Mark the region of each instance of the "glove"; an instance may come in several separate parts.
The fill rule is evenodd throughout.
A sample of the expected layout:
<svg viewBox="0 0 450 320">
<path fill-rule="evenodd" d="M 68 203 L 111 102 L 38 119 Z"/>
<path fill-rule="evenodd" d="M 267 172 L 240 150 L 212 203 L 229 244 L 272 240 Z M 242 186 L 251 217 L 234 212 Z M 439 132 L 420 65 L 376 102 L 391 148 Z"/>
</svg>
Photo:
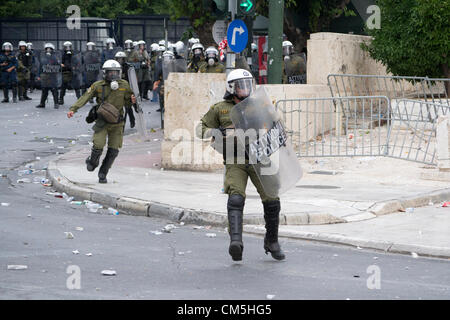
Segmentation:
<svg viewBox="0 0 450 320">
<path fill-rule="evenodd" d="M 132 108 L 127 108 L 127 113 L 130 120 L 130 127 L 133 128 L 135 127 L 135 119 L 134 114 Z"/>
</svg>

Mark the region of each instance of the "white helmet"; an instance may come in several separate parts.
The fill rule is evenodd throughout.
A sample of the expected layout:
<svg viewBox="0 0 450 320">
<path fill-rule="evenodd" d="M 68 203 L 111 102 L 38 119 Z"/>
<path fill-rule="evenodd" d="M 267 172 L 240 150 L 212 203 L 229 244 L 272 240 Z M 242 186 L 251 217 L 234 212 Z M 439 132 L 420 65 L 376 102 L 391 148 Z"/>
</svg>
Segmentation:
<svg viewBox="0 0 450 320">
<path fill-rule="evenodd" d="M 55 46 L 51 43 L 45 43 L 44 48 L 44 50 L 50 49 L 55 50 Z"/>
<path fill-rule="evenodd" d="M 18 48 L 20 49 L 21 46 L 23 46 L 27 47 L 27 43 L 24 41 L 19 41 Z"/>
<path fill-rule="evenodd" d="M 164 51 L 162 55 L 164 61 L 169 61 L 174 59 L 175 57 L 173 52 L 166 50 L 168 51 Z"/>
<path fill-rule="evenodd" d="M 173 47 L 176 53 L 179 55 L 183 54 L 185 51 L 185 46 L 183 42 L 181 41 L 179 41 L 175 43 Z"/>
<path fill-rule="evenodd" d="M 107 40 L 106 38 L 105 44 L 106 42 L 106 47 L 109 49 L 113 49 L 113 48 L 116 44 L 115 40 L 112 38 L 108 38 Z"/>
<path fill-rule="evenodd" d="M 86 45 L 86 47 L 88 51 L 95 50 L 95 48 L 96 44 L 93 42 L 88 42 Z"/>
<path fill-rule="evenodd" d="M 143 40 L 141 40 L 137 42 L 138 47 L 140 48 L 141 45 L 143 45 L 143 48 L 146 49 L 146 42 Z"/>
<path fill-rule="evenodd" d="M 102 67 L 103 77 L 104 80 L 108 81 L 112 81 L 121 79 L 122 69 L 120 64 L 118 61 L 110 59 L 110 60 L 105 61 L 105 62 Z"/>
<path fill-rule="evenodd" d="M 151 49 L 151 51 L 158 51 L 159 45 L 156 43 L 152 43 L 150 47 Z"/>
<path fill-rule="evenodd" d="M 125 58 L 127 57 L 125 53 L 126 52 L 120 51 L 119 51 L 115 54 L 115 58 Z"/>
<path fill-rule="evenodd" d="M 30 42 L 27 43 L 27 48 L 28 50 L 32 50 L 33 48 L 33 44 Z"/>
<path fill-rule="evenodd" d="M 195 43 L 192 47 L 191 49 L 193 54 L 195 55 L 198 54 L 196 55 L 200 54 L 203 55 L 204 48 L 202 44 L 200 43 Z"/>
<path fill-rule="evenodd" d="M 251 73 L 244 69 L 235 69 L 228 74 L 227 79 L 227 83 L 226 90 L 228 95 L 235 95 L 238 99 L 242 100 L 246 98 L 251 95 L 251 94 L 255 89 L 255 84 L 254 79 Z"/>
<path fill-rule="evenodd" d="M 159 52 L 163 52 L 167 50 L 166 49 L 165 47 L 160 45 L 161 46 L 159 46 L 157 51 Z"/>
<path fill-rule="evenodd" d="M 2 50 L 5 50 L 3 51 L 7 50 L 12 51 L 13 49 L 13 47 L 11 43 L 10 42 L 7 42 L 3 43 L 2 48 Z"/>
<path fill-rule="evenodd" d="M 126 39 L 128 40 L 125 40 L 124 44 L 124 48 L 128 51 L 131 51 L 133 47 L 133 41 L 130 39 Z"/>
<path fill-rule="evenodd" d="M 114 57 L 116 61 L 117 61 L 121 64 L 122 64 L 126 61 L 125 60 L 127 57 L 125 53 L 126 52 L 120 51 L 118 51 L 115 55 L 115 57 Z"/>
<path fill-rule="evenodd" d="M 133 48 L 136 48 L 138 46 L 138 42 L 136 41 L 134 41 L 132 42 Z"/>
<path fill-rule="evenodd" d="M 257 44 L 253 43 L 252 42 L 251 47 L 252 51 L 257 51 L 258 49 L 258 48 Z"/>
<path fill-rule="evenodd" d="M 72 43 L 69 41 L 66 41 L 66 43 L 65 41 L 63 45 L 64 47 L 68 46 L 72 46 Z"/>
<path fill-rule="evenodd" d="M 199 42 L 198 39 L 194 38 L 190 38 L 188 41 L 190 45 L 191 44 L 192 45 Z"/>
<path fill-rule="evenodd" d="M 283 54 L 285 56 L 287 56 L 293 53 L 293 44 L 291 42 L 287 40 L 282 42 Z"/>
<path fill-rule="evenodd" d="M 209 46 L 205 51 L 205 57 L 207 61 L 210 66 L 213 66 L 215 62 L 217 62 L 219 59 L 219 52 L 215 47 Z"/>
<path fill-rule="evenodd" d="M 165 40 L 163 39 L 158 42 L 159 46 L 165 46 Z"/>
</svg>

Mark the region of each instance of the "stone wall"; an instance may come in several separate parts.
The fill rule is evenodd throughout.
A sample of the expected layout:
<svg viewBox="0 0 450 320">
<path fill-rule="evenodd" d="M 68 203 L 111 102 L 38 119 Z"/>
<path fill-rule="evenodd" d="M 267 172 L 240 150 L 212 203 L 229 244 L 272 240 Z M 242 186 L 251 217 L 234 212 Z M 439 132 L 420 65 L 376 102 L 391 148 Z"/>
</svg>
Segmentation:
<svg viewBox="0 0 450 320">
<path fill-rule="evenodd" d="M 162 143 L 162 166 L 167 169 L 205 171 L 211 171 L 223 168 L 222 156 L 211 148 L 209 141 L 202 141 L 195 137 L 195 129 L 201 118 L 209 109 L 211 105 L 222 100 L 225 90 L 226 74 L 188 73 L 171 73 L 165 83 L 165 120 L 164 139 Z M 325 97 L 330 96 L 329 88 L 324 85 L 264 85 L 270 98 L 275 105 L 277 101 L 284 99 L 291 99 Z M 298 123 L 296 115 L 292 120 L 288 114 L 285 122 L 292 124 L 292 131 L 307 127 Z M 308 131 L 312 136 L 313 132 Z"/>
</svg>

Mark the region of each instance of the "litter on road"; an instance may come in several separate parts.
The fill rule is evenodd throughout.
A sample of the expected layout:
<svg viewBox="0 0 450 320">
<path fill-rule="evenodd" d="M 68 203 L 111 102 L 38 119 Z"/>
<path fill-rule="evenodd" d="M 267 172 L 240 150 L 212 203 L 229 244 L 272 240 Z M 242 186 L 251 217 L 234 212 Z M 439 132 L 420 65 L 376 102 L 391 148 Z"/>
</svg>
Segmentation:
<svg viewBox="0 0 450 320">
<path fill-rule="evenodd" d="M 70 232 L 64 232 L 66 236 L 66 239 L 74 239 L 74 235 Z"/>
<path fill-rule="evenodd" d="M 216 234 L 214 233 L 207 233 L 205 234 L 207 238 L 208 237 L 212 238 L 216 237 Z"/>
<path fill-rule="evenodd" d="M 26 265 L 8 265 L 7 268 L 9 270 L 24 270 L 28 269 L 28 266 Z"/>
<path fill-rule="evenodd" d="M 156 235 L 160 235 L 163 233 L 160 231 L 156 230 L 155 231 L 151 231 L 149 232 Z"/>
<path fill-rule="evenodd" d="M 10 206 L 10 203 L 1 203 L 1 206 L 6 207 Z"/>
<path fill-rule="evenodd" d="M 102 273 L 102 275 L 109 276 L 114 276 L 116 275 L 116 271 L 114 270 L 104 270 L 100 273 Z"/>
</svg>

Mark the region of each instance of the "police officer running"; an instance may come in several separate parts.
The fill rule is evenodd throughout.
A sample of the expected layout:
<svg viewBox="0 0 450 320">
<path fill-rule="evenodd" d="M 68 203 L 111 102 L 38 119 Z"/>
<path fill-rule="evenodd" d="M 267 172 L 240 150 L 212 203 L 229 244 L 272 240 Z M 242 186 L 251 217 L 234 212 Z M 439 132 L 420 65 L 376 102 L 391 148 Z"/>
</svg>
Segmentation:
<svg viewBox="0 0 450 320">
<path fill-rule="evenodd" d="M 120 64 L 114 60 L 107 60 L 102 66 L 103 79 L 94 83 L 81 98 L 78 99 L 67 114 L 69 119 L 92 98 L 96 98 L 97 104 L 91 111 L 86 121 L 92 122 L 95 120 L 93 140 L 93 145 L 90 156 L 86 159 L 87 171 L 94 171 L 99 164 L 100 156 L 108 138 L 108 147 L 107 152 L 98 173 L 99 183 L 107 183 L 107 174 L 119 152 L 119 150 L 122 146 L 125 123 L 124 108 L 126 108 L 126 112 L 130 118 L 131 127 L 134 127 L 134 118 L 131 106 L 136 103 L 136 99 L 127 81 L 121 79 L 122 70 Z"/>
<path fill-rule="evenodd" d="M 3 87 L 4 98 L 1 103 L 5 103 L 9 102 L 9 97 L 8 90 L 11 89 L 13 94 L 13 102 L 16 103 L 17 101 L 17 74 L 18 62 L 16 57 L 12 53 L 13 47 L 10 42 L 5 42 L 2 46 L 2 53 L 0 53 L 0 69 L 1 71 L 0 86 Z"/>
<path fill-rule="evenodd" d="M 246 197 L 245 190 L 249 176 L 256 188 L 259 194 L 263 204 L 266 233 L 264 240 L 264 247 L 266 254 L 270 252 L 273 258 L 279 260 L 285 259 L 285 255 L 282 250 L 278 242 L 278 230 L 279 224 L 280 202 L 279 197 L 273 198 L 267 195 L 260 180 L 253 166 L 249 164 L 247 151 L 245 161 L 236 162 L 237 158 L 236 154 L 232 155 L 233 159 L 227 159 L 226 152 L 223 152 L 226 171 L 225 178 L 225 193 L 229 194 L 227 205 L 230 238 L 229 253 L 234 261 L 241 261 L 244 246 L 242 238 L 243 220 L 243 211 Z M 250 72 L 244 69 L 235 69 L 228 74 L 227 78 L 226 93 L 224 97 L 224 101 L 214 104 L 205 115 L 201 118 L 201 133 L 198 126 L 197 134 L 201 139 L 218 138 L 223 138 L 223 146 L 227 145 L 226 140 L 233 139 L 231 145 L 234 145 L 233 141 L 235 137 L 227 135 L 227 129 L 232 129 L 234 128 L 230 115 L 231 111 L 235 104 L 239 103 L 249 96 L 254 90 L 255 86 L 255 81 Z M 221 130 L 220 137 L 216 133 Z"/>
</svg>

